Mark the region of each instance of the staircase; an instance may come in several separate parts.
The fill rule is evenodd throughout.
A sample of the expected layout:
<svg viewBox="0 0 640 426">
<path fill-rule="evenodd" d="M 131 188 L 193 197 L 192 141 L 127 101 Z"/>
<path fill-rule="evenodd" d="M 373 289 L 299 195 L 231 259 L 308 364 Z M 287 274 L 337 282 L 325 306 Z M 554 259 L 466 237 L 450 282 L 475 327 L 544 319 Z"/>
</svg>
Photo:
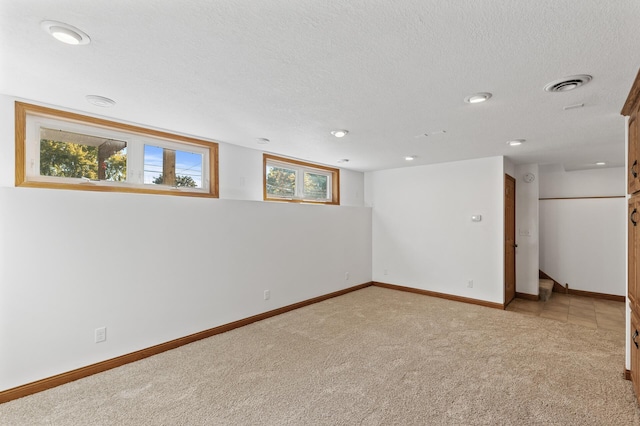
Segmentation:
<svg viewBox="0 0 640 426">
<path fill-rule="evenodd" d="M 544 302 L 548 301 L 552 294 L 554 285 L 554 281 L 549 279 L 539 279 L 539 300 Z"/>
</svg>

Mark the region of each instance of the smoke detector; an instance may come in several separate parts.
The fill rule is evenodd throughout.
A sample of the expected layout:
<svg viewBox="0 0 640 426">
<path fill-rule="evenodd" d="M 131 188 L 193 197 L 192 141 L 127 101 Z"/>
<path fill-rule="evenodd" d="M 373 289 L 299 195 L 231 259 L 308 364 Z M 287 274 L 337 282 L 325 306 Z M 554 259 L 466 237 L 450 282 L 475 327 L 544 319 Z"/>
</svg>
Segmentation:
<svg viewBox="0 0 640 426">
<path fill-rule="evenodd" d="M 588 75 L 574 75 L 557 80 L 553 81 L 545 86 L 544 90 L 548 92 L 564 92 L 568 91 L 573 90 L 591 81 L 592 76 Z"/>
</svg>

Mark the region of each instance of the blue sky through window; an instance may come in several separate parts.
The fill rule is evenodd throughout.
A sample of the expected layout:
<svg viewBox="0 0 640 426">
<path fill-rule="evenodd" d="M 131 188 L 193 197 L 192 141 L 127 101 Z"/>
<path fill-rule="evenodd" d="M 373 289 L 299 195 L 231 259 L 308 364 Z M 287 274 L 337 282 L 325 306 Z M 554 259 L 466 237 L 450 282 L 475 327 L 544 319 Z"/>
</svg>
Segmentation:
<svg viewBox="0 0 640 426">
<path fill-rule="evenodd" d="M 192 153 L 178 150 L 176 152 L 176 176 L 190 176 L 196 183 L 196 188 L 202 188 L 202 167 L 203 159 L 201 154 Z M 144 145 L 144 184 L 150 184 L 162 173 L 163 167 L 163 148 L 149 145 Z"/>
</svg>

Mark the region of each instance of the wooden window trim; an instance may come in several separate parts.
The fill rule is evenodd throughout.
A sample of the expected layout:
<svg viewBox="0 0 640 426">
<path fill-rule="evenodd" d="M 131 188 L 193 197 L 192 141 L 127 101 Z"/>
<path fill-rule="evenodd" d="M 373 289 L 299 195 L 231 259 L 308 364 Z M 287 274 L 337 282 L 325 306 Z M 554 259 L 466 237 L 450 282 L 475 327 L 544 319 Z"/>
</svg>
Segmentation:
<svg viewBox="0 0 640 426">
<path fill-rule="evenodd" d="M 218 144 L 194 138 L 107 120 L 20 102 L 15 102 L 15 186 L 20 187 L 27 187 L 91 191 L 173 195 L 179 196 L 219 198 L 218 167 Z M 209 192 L 196 192 L 156 187 L 143 188 L 124 185 L 86 185 L 70 183 L 61 183 L 27 180 L 26 169 L 26 137 L 27 115 L 46 117 L 84 125 L 88 125 L 106 129 L 119 130 L 134 134 L 154 137 L 180 143 L 205 147 L 209 152 Z"/>
<path fill-rule="evenodd" d="M 340 205 L 340 169 L 318 164 L 264 153 L 263 156 L 263 199 L 266 201 L 275 201 L 293 203 L 315 204 L 332 205 Z M 331 174 L 331 191 L 332 199 L 329 201 L 320 201 L 297 199 L 289 199 L 270 197 L 267 193 L 267 164 L 269 160 L 281 163 L 310 168 L 328 172 Z"/>
</svg>

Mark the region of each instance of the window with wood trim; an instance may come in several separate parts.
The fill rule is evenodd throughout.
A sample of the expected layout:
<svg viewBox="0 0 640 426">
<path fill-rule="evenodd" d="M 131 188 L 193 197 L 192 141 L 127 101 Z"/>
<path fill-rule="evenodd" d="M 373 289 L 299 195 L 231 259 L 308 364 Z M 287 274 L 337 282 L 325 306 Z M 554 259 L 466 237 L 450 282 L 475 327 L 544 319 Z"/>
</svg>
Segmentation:
<svg viewBox="0 0 640 426">
<path fill-rule="evenodd" d="M 28 104 L 16 102 L 16 186 L 98 191 L 147 193 L 204 197 L 218 197 L 218 147 L 217 143 L 192 138 Z"/>
<path fill-rule="evenodd" d="M 276 156 L 268 154 L 263 154 L 263 186 L 264 200 L 271 201 L 297 202 L 340 205 L 339 191 L 339 169 L 321 165 Z"/>
</svg>

